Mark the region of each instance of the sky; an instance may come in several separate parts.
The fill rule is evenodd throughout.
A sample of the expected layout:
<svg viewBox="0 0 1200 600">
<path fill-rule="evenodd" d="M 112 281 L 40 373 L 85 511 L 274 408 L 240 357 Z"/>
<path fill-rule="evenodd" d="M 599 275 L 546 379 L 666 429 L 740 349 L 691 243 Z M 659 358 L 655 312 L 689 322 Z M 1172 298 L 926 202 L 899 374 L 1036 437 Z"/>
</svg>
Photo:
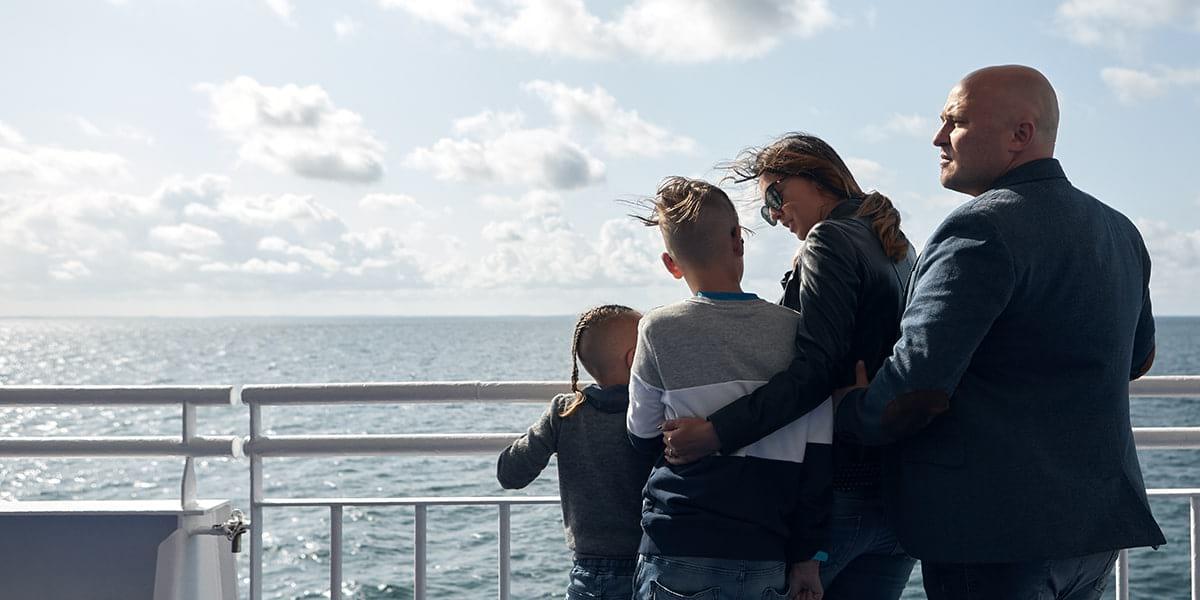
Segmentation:
<svg viewBox="0 0 1200 600">
<path fill-rule="evenodd" d="M 46 0 L 0 3 L 0 316 L 424 315 L 570 315 L 596 304 L 621 303 L 644 309 L 678 300 L 689 292 L 660 265 L 661 239 L 629 216 L 668 174 L 721 180 L 720 164 L 787 131 L 808 131 L 833 144 L 863 184 L 889 196 L 901 212 L 905 231 L 919 248 L 945 215 L 968 197 L 940 188 L 933 136 L 947 93 L 964 74 L 986 65 L 1020 63 L 1042 70 L 1058 91 L 1062 114 L 1056 153 L 1072 182 L 1133 219 L 1146 240 L 1153 261 L 1152 298 L 1158 315 L 1200 315 L 1200 46 L 1200 0 L 1016 0 L 1009 2 L 762 0 L 357 0 L 344 2 L 293 0 Z M 726 184 L 754 233 L 747 241 L 745 289 L 772 300 L 800 242 L 780 226 L 772 229 L 758 220 L 753 189 Z"/>
</svg>

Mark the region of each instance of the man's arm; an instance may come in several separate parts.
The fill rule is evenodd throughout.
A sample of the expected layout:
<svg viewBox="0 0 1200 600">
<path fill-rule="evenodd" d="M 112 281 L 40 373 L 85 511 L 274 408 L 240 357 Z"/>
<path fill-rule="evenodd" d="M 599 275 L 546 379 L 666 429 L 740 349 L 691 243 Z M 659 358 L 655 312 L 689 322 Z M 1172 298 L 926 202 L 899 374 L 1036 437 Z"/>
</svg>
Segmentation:
<svg viewBox="0 0 1200 600">
<path fill-rule="evenodd" d="M 1016 279 L 1012 256 L 999 231 L 986 215 L 975 210 L 965 210 L 951 215 L 931 237 L 924 252 L 912 297 L 901 321 L 901 337 L 889 359 L 885 361 L 869 388 L 849 392 L 836 409 L 836 430 L 852 435 L 864 444 L 887 444 L 917 432 L 949 407 L 949 402 L 979 345 L 1010 301 Z"/>
<path fill-rule="evenodd" d="M 828 398 L 833 388 L 833 370 L 838 360 L 848 354 L 859 303 L 860 275 L 855 247 L 837 223 L 820 224 L 811 231 L 798 261 L 800 321 L 795 342 L 795 355 L 787 370 L 774 375 L 767 383 L 709 416 L 723 453 L 731 453 L 768 435 L 814 410 Z"/>
<path fill-rule="evenodd" d="M 515 441 L 499 455 L 497 466 L 497 478 L 501 486 L 506 489 L 520 489 L 530 484 L 545 468 L 551 456 L 556 452 L 559 420 L 557 401 L 551 401 L 550 405 L 536 423 L 522 436 Z"/>
<path fill-rule="evenodd" d="M 1146 374 L 1152 367 L 1156 353 L 1155 332 L 1155 323 L 1153 318 L 1149 288 L 1151 265 L 1148 253 L 1142 244 L 1143 266 L 1143 295 L 1142 306 L 1134 339 L 1130 377 L 1131 381 L 1139 378 Z"/>
</svg>

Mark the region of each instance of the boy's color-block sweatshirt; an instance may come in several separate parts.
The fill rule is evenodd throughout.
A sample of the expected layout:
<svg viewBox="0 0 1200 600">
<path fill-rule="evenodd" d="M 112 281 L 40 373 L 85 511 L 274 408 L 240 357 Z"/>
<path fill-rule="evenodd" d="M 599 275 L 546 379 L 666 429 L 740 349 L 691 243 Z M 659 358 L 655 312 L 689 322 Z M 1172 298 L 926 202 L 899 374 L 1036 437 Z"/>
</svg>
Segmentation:
<svg viewBox="0 0 1200 600">
<path fill-rule="evenodd" d="M 713 455 L 688 465 L 674 466 L 659 458 L 645 487 L 642 514 L 643 539 L 639 550 L 642 554 L 795 562 L 822 557 L 827 550 L 828 517 L 831 499 L 832 441 L 832 406 L 829 400 L 802 418 L 731 455 Z M 631 442 L 647 453 L 661 456 L 663 445 L 660 427 L 664 420 L 679 417 L 705 417 L 761 385 L 788 366 L 793 357 L 799 317 L 794 311 L 762 300 L 751 294 L 701 294 L 651 311 L 641 319 L 630 387 L 630 402 L 626 420 Z"/>
</svg>

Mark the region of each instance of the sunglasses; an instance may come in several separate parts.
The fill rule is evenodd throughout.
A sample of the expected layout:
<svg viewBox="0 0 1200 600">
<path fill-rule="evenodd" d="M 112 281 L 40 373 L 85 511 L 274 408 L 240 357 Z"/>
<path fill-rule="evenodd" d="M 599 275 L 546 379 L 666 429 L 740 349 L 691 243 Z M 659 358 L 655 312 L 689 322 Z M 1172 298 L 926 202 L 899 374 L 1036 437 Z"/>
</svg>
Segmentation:
<svg viewBox="0 0 1200 600">
<path fill-rule="evenodd" d="M 785 176 L 766 186 L 763 196 L 763 205 L 760 210 L 761 217 L 771 226 L 775 226 L 779 221 L 773 216 L 772 211 L 781 211 L 784 201 L 782 194 L 776 187 L 789 177 Z"/>
</svg>

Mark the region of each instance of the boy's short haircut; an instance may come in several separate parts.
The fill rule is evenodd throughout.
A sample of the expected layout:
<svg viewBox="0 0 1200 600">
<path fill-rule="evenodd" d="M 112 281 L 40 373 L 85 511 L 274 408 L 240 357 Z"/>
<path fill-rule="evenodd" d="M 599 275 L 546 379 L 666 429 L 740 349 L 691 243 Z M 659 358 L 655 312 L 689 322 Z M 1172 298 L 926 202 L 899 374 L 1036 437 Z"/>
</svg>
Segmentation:
<svg viewBox="0 0 1200 600">
<path fill-rule="evenodd" d="M 653 214 L 648 217 L 636 217 L 646 225 L 659 227 L 668 252 L 674 260 L 693 266 L 705 265 L 726 252 L 718 241 L 729 236 L 740 227 L 736 209 L 726 193 L 718 187 L 705 181 L 678 176 L 671 176 L 662 181 L 653 200 Z"/>
</svg>

